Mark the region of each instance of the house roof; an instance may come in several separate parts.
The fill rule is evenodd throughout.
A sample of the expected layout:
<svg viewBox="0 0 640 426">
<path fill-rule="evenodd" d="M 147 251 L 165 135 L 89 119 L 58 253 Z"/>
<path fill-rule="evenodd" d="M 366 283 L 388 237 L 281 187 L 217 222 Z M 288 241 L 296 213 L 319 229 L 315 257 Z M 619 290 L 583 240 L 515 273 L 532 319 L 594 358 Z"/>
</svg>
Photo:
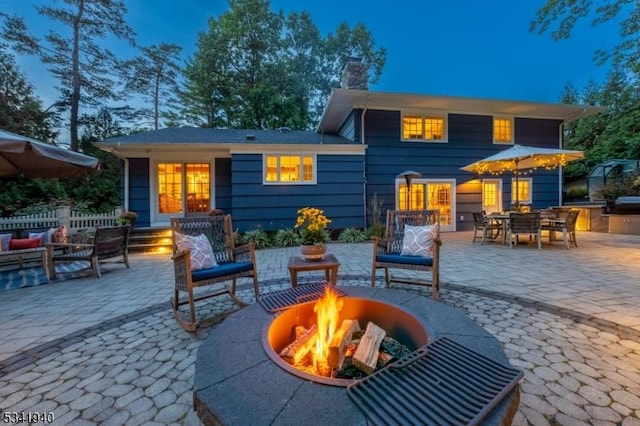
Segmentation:
<svg viewBox="0 0 640 426">
<path fill-rule="evenodd" d="M 344 121 L 353 109 L 413 110 L 439 110 L 444 112 L 457 113 L 503 115 L 532 118 L 551 119 L 561 120 L 566 123 L 601 112 L 602 108 L 593 106 L 562 104 L 555 104 L 507 100 L 472 98 L 381 92 L 375 92 L 364 90 L 334 89 L 327 104 L 317 128 L 318 132 L 331 133 L 337 133 Z"/>
<path fill-rule="evenodd" d="M 124 144 L 130 146 L 139 145 L 188 144 L 244 144 L 248 145 L 261 144 L 306 144 L 311 145 L 334 144 L 355 144 L 355 142 L 336 135 L 330 135 L 309 131 L 294 131 L 286 129 L 272 130 L 238 129 L 221 129 L 186 127 L 173 127 L 142 132 L 124 136 L 111 137 L 96 144 L 100 146 L 112 146 Z"/>
</svg>

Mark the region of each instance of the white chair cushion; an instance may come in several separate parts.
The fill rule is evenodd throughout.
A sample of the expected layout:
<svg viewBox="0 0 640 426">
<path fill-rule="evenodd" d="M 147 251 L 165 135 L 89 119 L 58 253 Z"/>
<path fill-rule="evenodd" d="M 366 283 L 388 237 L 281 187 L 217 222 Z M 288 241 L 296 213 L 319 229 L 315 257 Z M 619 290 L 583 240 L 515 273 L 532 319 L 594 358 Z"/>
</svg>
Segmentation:
<svg viewBox="0 0 640 426">
<path fill-rule="evenodd" d="M 203 234 L 196 236 L 185 235 L 174 231 L 175 233 L 176 244 L 179 250 L 190 250 L 191 270 L 197 270 L 210 268 L 218 266 L 210 243 L 207 237 Z"/>
<path fill-rule="evenodd" d="M 403 244 L 402 248 L 401 255 L 406 255 L 427 257 L 431 257 L 432 255 L 431 249 L 437 234 L 438 224 L 432 224 L 434 225 L 419 226 L 405 225 L 404 230 Z"/>
</svg>

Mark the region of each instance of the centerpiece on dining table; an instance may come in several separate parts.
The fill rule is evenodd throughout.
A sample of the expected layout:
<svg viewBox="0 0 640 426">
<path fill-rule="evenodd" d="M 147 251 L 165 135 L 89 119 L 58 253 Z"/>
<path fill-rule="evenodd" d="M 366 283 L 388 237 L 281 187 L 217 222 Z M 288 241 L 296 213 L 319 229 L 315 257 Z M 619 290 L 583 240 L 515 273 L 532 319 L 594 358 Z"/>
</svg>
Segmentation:
<svg viewBox="0 0 640 426">
<path fill-rule="evenodd" d="M 305 260 L 314 261 L 319 261 L 324 259 L 326 251 L 326 243 L 329 239 L 329 235 L 326 229 L 327 225 L 332 222 L 325 215 L 323 210 L 312 207 L 306 207 L 298 210 L 298 216 L 295 227 L 299 232 L 301 239 L 301 252 Z"/>
</svg>

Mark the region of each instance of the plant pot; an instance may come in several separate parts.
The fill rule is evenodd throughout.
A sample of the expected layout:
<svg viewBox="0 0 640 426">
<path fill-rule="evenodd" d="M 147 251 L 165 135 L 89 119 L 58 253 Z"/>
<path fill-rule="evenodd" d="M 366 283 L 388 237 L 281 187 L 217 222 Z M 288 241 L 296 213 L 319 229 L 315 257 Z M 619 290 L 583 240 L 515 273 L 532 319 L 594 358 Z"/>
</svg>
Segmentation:
<svg viewBox="0 0 640 426">
<path fill-rule="evenodd" d="M 326 245 L 323 243 L 316 244 L 301 244 L 301 253 L 305 260 L 310 261 L 319 261 L 324 259 L 326 252 Z"/>
</svg>

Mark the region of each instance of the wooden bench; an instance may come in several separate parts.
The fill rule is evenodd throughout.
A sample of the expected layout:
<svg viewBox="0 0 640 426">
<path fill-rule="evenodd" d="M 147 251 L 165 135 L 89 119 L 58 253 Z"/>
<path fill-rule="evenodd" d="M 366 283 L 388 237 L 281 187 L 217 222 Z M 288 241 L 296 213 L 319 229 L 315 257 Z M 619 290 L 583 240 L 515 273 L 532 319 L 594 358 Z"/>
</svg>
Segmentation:
<svg viewBox="0 0 640 426">
<path fill-rule="evenodd" d="M 123 226 L 105 227 L 97 227 L 91 243 L 70 243 L 66 244 L 52 243 L 46 245 L 48 266 L 49 272 L 51 279 L 56 279 L 55 262 L 89 261 L 89 266 L 97 277 L 101 277 L 99 263 L 110 262 L 124 263 L 129 269 L 128 254 L 128 246 L 130 227 L 128 224 Z M 116 258 L 116 260 L 110 260 Z"/>
<path fill-rule="evenodd" d="M 3 272 L 18 269 L 23 269 L 26 267 L 33 265 L 42 267 L 48 280 L 49 279 L 49 275 L 47 267 L 47 249 L 44 247 L 38 247 L 36 248 L 22 249 L 6 251 L 0 251 L 0 272 Z"/>
</svg>

